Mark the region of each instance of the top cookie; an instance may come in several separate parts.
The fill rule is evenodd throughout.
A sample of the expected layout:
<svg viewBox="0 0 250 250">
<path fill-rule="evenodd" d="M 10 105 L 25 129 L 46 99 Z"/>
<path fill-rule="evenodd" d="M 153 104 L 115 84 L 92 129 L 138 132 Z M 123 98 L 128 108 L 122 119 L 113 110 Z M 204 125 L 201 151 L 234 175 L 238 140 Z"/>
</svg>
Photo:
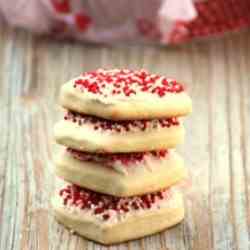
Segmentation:
<svg viewBox="0 0 250 250">
<path fill-rule="evenodd" d="M 139 71 L 114 69 L 108 70 L 99 69 L 96 71 L 85 73 L 63 85 L 61 89 L 60 98 L 60 102 L 63 107 L 70 110 L 81 113 L 101 117 L 106 119 L 115 120 L 151 119 L 178 116 L 183 116 L 189 114 L 192 110 L 192 103 L 190 98 L 185 91 L 183 86 L 172 79 L 158 75 L 150 74 L 144 70 Z"/>
</svg>

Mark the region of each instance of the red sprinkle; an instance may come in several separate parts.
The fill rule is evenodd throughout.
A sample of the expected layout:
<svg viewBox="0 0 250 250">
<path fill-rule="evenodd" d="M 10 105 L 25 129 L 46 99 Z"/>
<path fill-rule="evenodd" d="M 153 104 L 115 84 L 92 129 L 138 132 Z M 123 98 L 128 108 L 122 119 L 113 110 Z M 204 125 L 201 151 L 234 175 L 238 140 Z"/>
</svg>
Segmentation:
<svg viewBox="0 0 250 250">
<path fill-rule="evenodd" d="M 104 220 L 108 220 L 110 217 L 110 215 L 108 214 L 103 214 L 103 216 L 102 216 Z"/>
<path fill-rule="evenodd" d="M 165 127 L 178 126 L 180 123 L 178 118 L 177 117 L 173 117 L 161 119 L 157 120 L 158 119 L 150 120 L 135 120 L 119 121 L 115 121 L 107 120 L 102 118 L 98 118 L 93 116 L 85 115 L 70 111 L 69 111 L 65 114 L 64 119 L 67 120 L 80 124 L 78 125 L 88 124 L 92 126 L 94 130 L 108 131 L 115 132 L 119 132 L 117 133 L 129 131 L 134 129 L 138 129 L 139 130 L 144 131 L 148 128 L 154 128 L 160 127 L 164 128 Z"/>
<path fill-rule="evenodd" d="M 70 5 L 69 0 L 51 0 L 51 2 L 55 10 L 60 13 L 69 13 L 70 11 Z"/>
<path fill-rule="evenodd" d="M 111 166 L 116 162 L 120 162 L 126 167 L 130 166 L 134 166 L 133 162 L 134 163 L 142 162 L 145 158 L 145 157 L 149 156 L 157 158 L 163 158 L 167 156 L 169 152 L 167 151 L 169 150 L 152 151 L 148 152 L 128 153 L 105 154 L 89 153 L 76 150 L 71 148 L 67 148 L 67 152 L 73 156 L 75 158 L 81 161 L 91 161 L 100 162 L 106 164 L 106 166 Z"/>
<path fill-rule="evenodd" d="M 111 212 L 118 214 L 121 213 L 127 213 L 133 210 L 144 209 L 150 209 L 154 203 L 162 199 L 169 199 L 172 193 L 170 189 L 166 189 L 146 195 L 121 198 L 122 197 L 115 197 L 110 195 L 98 193 L 93 191 L 82 188 L 76 185 L 72 184 L 67 186 L 59 191 L 59 195 L 62 197 L 64 206 L 65 205 L 77 206 L 81 209 L 89 209 L 93 211 L 93 214 L 102 216 L 103 220 L 108 220 L 111 216 Z"/>
<path fill-rule="evenodd" d="M 119 95 L 127 96 L 128 97 L 136 95 L 139 92 L 147 92 L 162 97 L 166 95 L 166 93 L 179 93 L 184 91 L 184 87 L 179 83 L 172 79 L 151 74 L 144 70 L 137 71 L 129 70 L 118 70 L 120 69 L 108 70 L 99 69 L 96 71 L 88 72 L 81 75 L 79 79 L 75 80 L 74 87 L 78 87 L 82 92 L 86 91 L 95 94 L 102 95 L 103 97 Z"/>
<path fill-rule="evenodd" d="M 91 23 L 92 22 L 90 17 L 82 13 L 79 13 L 74 16 L 76 25 L 79 30 L 83 32 L 84 31 L 86 31 L 89 27 Z"/>
</svg>

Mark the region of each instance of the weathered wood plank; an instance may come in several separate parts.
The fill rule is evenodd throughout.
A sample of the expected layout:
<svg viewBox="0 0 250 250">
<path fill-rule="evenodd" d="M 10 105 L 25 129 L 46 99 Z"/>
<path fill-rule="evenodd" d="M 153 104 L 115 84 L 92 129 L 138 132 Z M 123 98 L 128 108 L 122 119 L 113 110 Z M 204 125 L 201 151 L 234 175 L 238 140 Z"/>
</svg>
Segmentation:
<svg viewBox="0 0 250 250">
<path fill-rule="evenodd" d="M 0 249 L 49 249 L 53 250 L 78 249 L 146 250 L 153 249 L 249 249 L 250 225 L 249 169 L 250 159 L 249 145 L 250 131 L 250 88 L 249 84 L 250 50 L 250 32 L 232 38 L 199 44 L 186 45 L 180 48 L 163 48 L 136 46 L 105 47 L 101 46 L 84 46 L 77 43 L 51 41 L 47 38 L 35 38 L 25 32 L 0 29 L 0 103 L 1 109 L 0 136 L 1 140 L 0 153 Z M 56 104 L 60 85 L 83 71 L 99 68 L 97 67 L 112 67 L 143 68 L 177 78 L 187 83 L 194 101 L 194 114 L 186 120 L 186 144 L 178 148 L 185 158 L 190 172 L 192 184 L 186 185 L 186 218 L 184 223 L 170 230 L 144 239 L 109 247 L 104 247 L 71 234 L 54 220 L 49 210 L 50 204 L 49 198 L 55 186 L 52 157 L 56 147 L 53 141 L 52 130 L 54 122 L 61 117 L 61 108 Z"/>
<path fill-rule="evenodd" d="M 241 62 L 241 58 L 243 55 L 239 53 L 241 46 L 247 46 L 242 39 L 232 39 L 227 43 L 226 50 L 228 61 L 227 70 L 228 74 L 227 95 L 228 115 L 229 131 L 229 141 L 230 155 L 229 157 L 230 161 L 229 165 L 230 169 L 231 195 L 231 211 L 232 223 L 234 226 L 236 245 L 237 249 L 247 249 L 249 243 L 249 239 L 247 223 L 247 213 L 245 189 L 246 181 L 244 177 L 243 156 L 241 148 L 242 142 L 240 142 L 246 138 L 241 137 L 242 133 L 241 119 L 242 115 L 240 99 L 242 98 L 241 87 L 243 85 L 248 85 L 242 77 L 240 68 L 244 67 Z M 238 43 L 238 46 L 233 45 Z M 238 65 L 238 67 L 234 66 Z"/>
<path fill-rule="evenodd" d="M 249 188 L 250 178 L 250 171 L 249 167 L 250 163 L 250 118 L 249 114 L 250 110 L 250 98 L 249 100 L 250 89 L 249 84 L 250 80 L 250 76 L 245 72 L 248 72 L 250 67 L 250 45 L 249 47 L 250 38 L 248 37 L 246 38 L 242 37 L 240 45 L 241 45 L 239 50 L 240 58 L 239 57 L 240 62 L 240 66 L 239 70 L 240 70 L 241 81 L 239 86 L 240 96 L 240 117 L 241 125 L 240 123 L 241 131 L 240 135 L 241 139 L 241 144 L 242 164 L 244 176 L 244 181 L 245 185 L 244 189 L 245 193 L 246 211 L 246 217 L 245 219 L 247 224 L 248 234 L 248 239 L 250 239 L 250 192 Z"/>
<path fill-rule="evenodd" d="M 186 122 L 186 142 L 182 150 L 182 152 L 185 157 L 186 163 L 189 168 L 192 186 L 191 186 L 186 195 L 187 209 L 188 216 L 186 221 L 187 227 L 192 235 L 193 239 L 192 249 L 211 249 L 212 245 L 212 237 L 211 233 L 212 221 L 211 215 L 209 212 L 210 208 L 209 191 L 210 160 L 209 146 L 211 142 L 209 135 L 210 126 L 209 117 L 209 81 L 209 47 L 205 45 L 192 46 L 192 50 L 186 54 L 185 59 L 186 63 L 190 65 L 190 68 L 182 66 L 182 68 L 186 68 L 186 72 L 182 75 L 184 76 L 188 75 L 187 69 L 191 74 L 190 79 L 185 80 L 190 82 L 190 90 L 194 103 L 194 110 L 193 114 Z M 196 139 L 194 138 L 202 138 L 202 140 Z M 203 241 L 205 237 L 207 240 Z"/>
<path fill-rule="evenodd" d="M 210 121 L 213 127 L 210 136 L 212 137 L 211 154 L 211 182 L 210 186 L 211 204 L 211 211 L 213 218 L 213 245 L 215 249 L 233 249 L 236 247 L 234 225 L 230 222 L 231 218 L 231 211 L 230 196 L 231 189 L 230 174 L 231 174 L 229 165 L 230 163 L 230 149 L 229 142 L 230 144 L 229 133 L 228 113 L 229 111 L 227 106 L 228 74 L 226 69 L 227 63 L 225 56 L 225 43 L 217 43 L 211 46 L 210 57 L 210 82 L 211 86 L 210 91 L 211 100 Z"/>
</svg>

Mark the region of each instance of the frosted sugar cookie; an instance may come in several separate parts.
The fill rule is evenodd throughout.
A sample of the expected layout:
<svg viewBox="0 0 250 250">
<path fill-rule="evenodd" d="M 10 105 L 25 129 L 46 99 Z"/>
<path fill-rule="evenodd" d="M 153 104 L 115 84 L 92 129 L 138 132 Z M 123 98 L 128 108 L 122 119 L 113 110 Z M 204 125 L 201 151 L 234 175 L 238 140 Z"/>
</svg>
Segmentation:
<svg viewBox="0 0 250 250">
<path fill-rule="evenodd" d="M 65 116 L 63 120 L 57 123 L 54 128 L 54 133 L 56 142 L 65 146 L 82 151 L 105 153 L 116 153 L 137 152 L 157 150 L 168 148 L 172 148 L 184 141 L 184 129 L 182 123 L 179 118 L 174 117 L 170 118 L 147 120 L 113 121 L 77 113 L 69 111 Z"/>
<path fill-rule="evenodd" d="M 56 219 L 67 227 L 79 234 L 85 237 L 103 244 L 109 244 L 116 243 L 138 238 L 159 232 L 180 222 L 184 217 L 184 208 L 182 195 L 177 191 L 169 189 L 141 196 L 137 196 L 126 198 L 122 198 L 96 193 L 73 185 L 69 185 L 56 194 L 52 201 L 53 208 Z"/>
<path fill-rule="evenodd" d="M 68 149 L 59 153 L 55 159 L 56 171 L 56 175 L 67 181 L 92 190 L 99 192 L 121 197 L 137 195 L 157 191 L 163 188 L 166 188 L 186 178 L 187 176 L 187 171 L 180 156 L 175 152 L 171 150 L 165 150 L 139 153 L 117 154 L 91 154 L 78 151 L 72 149 Z"/>
<path fill-rule="evenodd" d="M 63 85 L 60 94 L 60 103 L 65 108 L 80 113 L 92 115 L 112 120 L 128 120 L 149 119 L 170 117 L 177 116 L 184 116 L 190 113 L 192 109 L 192 104 L 190 98 L 185 91 L 183 85 L 172 79 L 162 76 L 148 73 L 144 70 L 135 71 L 131 70 L 119 70 L 121 69 L 106 70 L 100 69 L 95 71 L 85 73 Z"/>
</svg>

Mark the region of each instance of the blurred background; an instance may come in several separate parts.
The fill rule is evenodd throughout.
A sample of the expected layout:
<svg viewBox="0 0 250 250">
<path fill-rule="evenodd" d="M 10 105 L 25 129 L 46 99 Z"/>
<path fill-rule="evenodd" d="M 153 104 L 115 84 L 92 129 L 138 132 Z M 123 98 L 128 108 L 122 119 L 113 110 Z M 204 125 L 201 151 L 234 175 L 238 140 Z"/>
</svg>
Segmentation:
<svg viewBox="0 0 250 250">
<path fill-rule="evenodd" d="M 185 222 L 167 232 L 107 249 L 145 249 L 151 250 L 166 249 L 248 249 L 250 242 L 250 197 L 249 193 L 250 173 L 250 101 L 250 73 L 250 0 L 209 0 L 205 1 L 175 0 L 162 1 L 158 0 L 117 1 L 97 0 L 32 0 L 26 1 L 0 0 L 0 139 L 0 249 L 8 250 L 31 249 L 106 249 L 70 233 L 55 222 L 49 211 L 49 199 L 54 187 L 52 152 L 55 148 L 52 135 L 54 123 L 62 117 L 62 111 L 57 104 L 58 92 L 61 84 L 85 71 L 101 68 L 116 68 L 145 69 L 154 73 L 159 73 L 179 80 L 186 84 L 188 91 L 193 99 L 193 115 L 186 120 L 186 143 L 178 149 L 185 158 L 190 174 L 190 181 L 184 185 L 187 209 Z"/>
</svg>

